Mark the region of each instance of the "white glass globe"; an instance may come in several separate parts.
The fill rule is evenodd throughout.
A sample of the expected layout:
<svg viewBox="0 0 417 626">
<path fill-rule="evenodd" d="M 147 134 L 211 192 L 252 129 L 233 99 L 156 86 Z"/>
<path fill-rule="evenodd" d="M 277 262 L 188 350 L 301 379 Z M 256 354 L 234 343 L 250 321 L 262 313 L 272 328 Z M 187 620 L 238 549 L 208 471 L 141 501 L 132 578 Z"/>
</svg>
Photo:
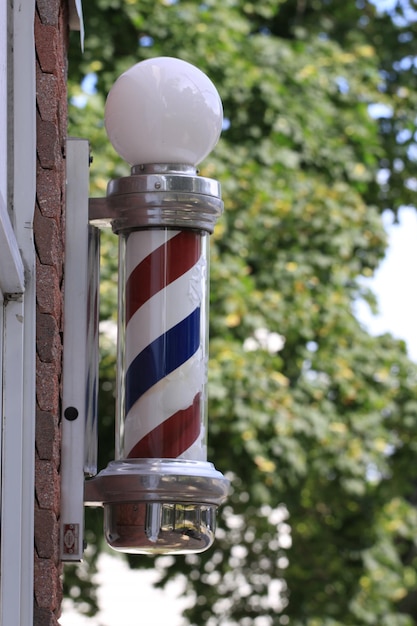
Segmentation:
<svg viewBox="0 0 417 626">
<path fill-rule="evenodd" d="M 105 126 L 110 141 L 119 155 L 131 165 L 171 163 L 196 166 L 210 153 L 219 139 L 222 127 L 223 111 L 221 99 L 212 81 L 200 70 L 189 63 L 179 59 L 168 57 L 159 57 L 140 62 L 121 75 L 116 81 L 108 95 L 105 108 Z"/>
</svg>

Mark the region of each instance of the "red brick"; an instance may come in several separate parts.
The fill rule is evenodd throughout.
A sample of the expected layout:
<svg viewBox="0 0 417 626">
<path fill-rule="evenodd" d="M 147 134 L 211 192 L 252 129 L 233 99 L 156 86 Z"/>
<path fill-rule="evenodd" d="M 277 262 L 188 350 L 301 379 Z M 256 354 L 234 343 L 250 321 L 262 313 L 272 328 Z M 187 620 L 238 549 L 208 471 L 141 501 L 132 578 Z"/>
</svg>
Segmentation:
<svg viewBox="0 0 417 626">
<path fill-rule="evenodd" d="M 57 73 L 59 70 L 59 65 L 57 61 L 58 35 L 57 29 L 53 25 L 42 24 L 37 14 L 35 17 L 35 29 L 36 53 L 39 64 L 43 72 L 48 73 Z"/>
<path fill-rule="evenodd" d="M 36 340 L 37 353 L 40 360 L 45 363 L 54 363 L 59 366 L 62 350 L 61 338 L 58 325 L 56 320 L 52 315 L 38 313 L 36 321 L 36 328 L 37 342 Z"/>
<path fill-rule="evenodd" d="M 62 321 L 63 242 L 64 238 L 63 220 L 65 196 L 65 164 L 63 152 L 67 130 L 67 94 L 66 87 L 68 31 L 68 3 L 61 0 L 36 0 L 35 41 L 37 64 L 37 206 L 34 226 L 37 261 L 37 400 L 35 494 L 37 504 L 35 512 L 35 548 L 34 611 L 34 626 L 58 626 L 62 596 L 62 566 L 59 560 L 60 460 L 60 395 L 62 344 L 60 333 Z"/>
<path fill-rule="evenodd" d="M 37 65 L 36 95 L 38 111 L 42 120 L 53 122 L 57 119 L 58 103 L 58 88 L 56 76 L 52 74 L 43 73 L 38 64 Z"/>
<path fill-rule="evenodd" d="M 59 475 L 56 467 L 53 462 L 37 459 L 35 460 L 35 489 L 37 500 L 41 509 L 48 509 L 58 515 L 60 504 L 60 484 Z"/>
<path fill-rule="evenodd" d="M 37 0 L 36 4 L 37 6 L 37 11 L 41 22 L 48 25 L 55 26 L 58 24 L 59 7 L 59 3 L 55 0 Z"/>
<path fill-rule="evenodd" d="M 54 612 L 49 609 L 40 608 L 35 605 L 34 608 L 34 626 L 59 626 L 58 620 Z"/>
<path fill-rule="evenodd" d="M 58 225 L 56 220 L 52 218 L 42 216 L 39 209 L 35 210 L 34 222 L 35 244 L 40 262 L 44 265 L 50 265 L 55 267 L 58 274 L 61 274 L 62 268 L 62 260 L 63 252 L 61 244 L 61 237 L 58 229 Z"/>
<path fill-rule="evenodd" d="M 62 306 L 61 297 L 60 284 L 57 272 L 53 266 L 43 265 L 38 262 L 37 265 L 37 295 L 38 311 L 41 313 L 48 313 L 54 316 L 59 321 L 61 317 L 61 310 Z"/>
<path fill-rule="evenodd" d="M 39 458 L 39 459 L 53 461 L 57 467 L 59 466 L 60 458 L 60 441 L 59 416 L 49 412 L 38 410 L 36 418 L 36 448 Z"/>
<path fill-rule="evenodd" d="M 38 607 L 55 611 L 60 605 L 62 595 L 60 582 L 59 581 L 59 571 L 57 566 L 53 563 L 51 559 L 44 559 L 35 557 L 34 567 L 35 581 L 35 597 Z"/>
<path fill-rule="evenodd" d="M 51 510 L 35 508 L 35 546 L 37 554 L 40 558 L 49 558 L 57 562 L 59 558 L 59 526 L 56 515 Z"/>
<path fill-rule="evenodd" d="M 56 217 L 60 215 L 62 210 L 62 175 L 58 170 L 43 169 L 38 163 L 37 174 L 37 200 L 41 213 L 46 217 Z"/>
<path fill-rule="evenodd" d="M 46 169 L 54 169 L 56 168 L 61 156 L 60 143 L 57 126 L 53 122 L 47 121 L 43 121 L 38 114 L 37 119 L 37 155 L 41 166 Z"/>
<path fill-rule="evenodd" d="M 51 412 L 57 415 L 59 408 L 59 378 L 57 368 L 55 363 L 43 363 L 37 357 L 36 374 L 36 397 L 38 406 L 41 411 Z"/>
</svg>

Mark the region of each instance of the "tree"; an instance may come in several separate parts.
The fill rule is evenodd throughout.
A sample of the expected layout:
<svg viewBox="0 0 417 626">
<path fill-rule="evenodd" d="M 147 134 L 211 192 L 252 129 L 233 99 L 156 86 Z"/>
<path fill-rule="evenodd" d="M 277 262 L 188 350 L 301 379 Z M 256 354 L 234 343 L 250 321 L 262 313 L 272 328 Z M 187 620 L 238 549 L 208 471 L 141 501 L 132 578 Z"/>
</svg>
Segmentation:
<svg viewBox="0 0 417 626">
<path fill-rule="evenodd" d="M 132 567 L 157 567 L 161 572 L 161 586 L 174 575 L 186 575 L 188 592 L 197 600 L 186 613 L 190 624 L 255 626 L 290 623 L 295 626 L 366 624 L 397 626 L 417 624 L 415 528 L 416 462 L 417 367 L 407 357 L 404 344 L 388 335 L 372 338 L 354 316 L 354 303 L 361 298 L 375 308 L 374 298 L 362 281 L 373 274 L 384 254 L 386 242 L 380 213 L 412 203 L 416 186 L 414 133 L 417 91 L 414 52 L 416 27 L 411 3 L 397 2 L 390 13 L 379 12 L 372 2 L 273 0 L 257 3 L 240 0 L 174 1 L 95 0 L 84 7 L 87 37 L 82 57 L 74 40 L 70 53 L 70 86 L 75 97 L 85 76 L 96 76 L 97 92 L 88 98 L 84 108 L 70 107 L 74 132 L 90 138 L 95 159 L 92 170 L 95 191 L 103 193 L 105 181 L 126 171 L 106 143 L 102 127 L 104 96 L 119 73 L 140 59 L 162 55 L 182 57 L 204 70 L 220 90 L 227 123 L 220 142 L 201 168 L 202 174 L 221 180 L 226 210 L 211 239 L 211 284 L 209 394 L 210 458 L 231 478 L 233 493 L 221 512 L 221 523 L 214 548 L 201 555 L 173 558 L 130 558 Z M 101 374 L 108 388 L 112 365 L 107 353 Z M 106 272 L 113 273 L 110 238 L 106 240 Z M 98 543 L 98 527 L 91 522 L 92 543 Z M 106 314 L 111 310 L 106 292 L 103 297 Z"/>
</svg>

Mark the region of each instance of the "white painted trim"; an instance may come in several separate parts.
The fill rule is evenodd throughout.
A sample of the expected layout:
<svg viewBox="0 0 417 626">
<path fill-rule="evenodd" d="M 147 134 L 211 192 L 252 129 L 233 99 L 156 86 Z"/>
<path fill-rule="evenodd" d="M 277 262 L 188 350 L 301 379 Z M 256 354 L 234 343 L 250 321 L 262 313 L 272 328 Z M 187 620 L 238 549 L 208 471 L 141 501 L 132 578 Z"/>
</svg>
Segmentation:
<svg viewBox="0 0 417 626">
<path fill-rule="evenodd" d="M 10 301 L 4 308 L 4 360 L 3 383 L 4 396 L 3 401 L 3 430 L 2 509 L 1 586 L 1 626 L 9 624 L 27 624 L 22 619 L 22 606 L 26 600 L 22 594 L 22 579 L 24 574 L 23 541 L 23 532 L 24 518 L 22 496 L 23 441 L 24 433 L 22 416 L 24 412 L 21 374 L 23 370 L 24 356 L 24 306 L 22 301 L 18 302 Z"/>
<path fill-rule="evenodd" d="M 36 133 L 35 118 L 36 110 L 34 26 L 35 4 L 34 0 L 12 3 L 11 15 L 12 40 L 10 44 L 8 62 L 12 83 L 9 87 L 8 94 L 12 93 L 13 107 L 9 109 L 13 124 L 13 161 L 8 153 L 8 183 L 11 189 L 14 231 L 25 270 L 25 293 L 17 300 L 9 300 L 4 308 L 3 416 L 2 503 L 0 603 L 0 626 L 33 626 L 33 600 L 34 498 L 34 459 L 35 443 L 36 391 L 35 382 L 36 348 L 35 251 L 33 237 L 33 218 L 36 188 Z"/>
<path fill-rule="evenodd" d="M 3 296 L 0 289 L 0 424 L 3 425 L 3 346 L 4 324 L 4 303 Z M 0 430 L 0 469 L 2 466 L 2 435 L 1 437 L 2 427 Z M 2 518 L 1 515 L 1 491 L 2 479 L 0 479 L 0 523 Z M 1 568 L 0 570 L 0 591 L 1 589 Z M 0 592 L 0 599 L 1 597 L 1 590 Z M 0 623 L 1 625 L 1 618 Z"/>
<path fill-rule="evenodd" d="M 67 186 L 66 191 L 66 222 L 64 308 L 63 386 L 62 397 L 61 490 L 61 559 L 67 561 L 81 561 L 83 553 L 84 506 L 84 472 L 86 415 L 87 361 L 88 263 L 88 238 L 89 158 L 89 145 L 88 140 L 69 138 L 66 145 Z M 78 416 L 74 419 L 67 419 L 68 409 Z"/>
<path fill-rule="evenodd" d="M 7 26 L 8 21 L 7 6 L 7 0 L 0 0 L 0 193 L 5 199 L 7 196 L 7 108 Z"/>
<path fill-rule="evenodd" d="M 0 0 L 0 206 L 3 205 L 3 198 L 7 198 L 7 55 L 7 27 L 8 21 L 7 0 Z M 3 424 L 3 343 L 4 321 L 3 291 L 1 281 L 0 282 L 0 424 Z M 0 435 L 0 469 L 2 460 L 2 438 Z M 0 524 L 1 522 L 1 491 L 2 479 L 0 473 Z M 1 587 L 2 571 L 0 566 L 0 602 L 1 600 Z M 0 624 L 3 623 L 0 617 Z M 0 256 L 1 258 L 1 246 L 0 248 Z M 0 257 L 0 266 L 2 262 Z"/>
<path fill-rule="evenodd" d="M 3 294 L 22 294 L 24 291 L 24 269 L 22 260 L 15 235 L 13 230 L 7 210 L 5 201 L 0 189 L 0 284 L 0 288 Z"/>
<path fill-rule="evenodd" d="M 80 44 L 82 52 L 84 52 L 84 25 L 82 4 L 82 0 L 69 0 L 69 22 L 70 30 L 80 31 Z"/>
</svg>

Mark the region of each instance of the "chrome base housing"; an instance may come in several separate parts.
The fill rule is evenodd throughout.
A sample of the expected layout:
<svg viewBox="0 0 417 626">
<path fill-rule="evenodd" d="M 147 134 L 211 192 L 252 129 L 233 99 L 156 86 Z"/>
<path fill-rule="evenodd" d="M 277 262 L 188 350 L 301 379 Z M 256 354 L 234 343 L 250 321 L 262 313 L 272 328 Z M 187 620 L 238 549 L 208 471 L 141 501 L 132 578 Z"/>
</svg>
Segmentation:
<svg viewBox="0 0 417 626">
<path fill-rule="evenodd" d="M 128 503 L 104 504 L 104 527 L 105 535 L 108 545 L 117 551 L 138 554 L 181 554 L 202 552 L 208 549 L 214 541 L 216 522 L 216 507 L 212 505 L 184 503 L 165 503 L 136 502 Z"/>
<path fill-rule="evenodd" d="M 140 554 L 181 554 L 202 552 L 210 547 L 214 541 L 217 507 L 226 500 L 229 489 L 229 481 L 208 462 L 173 459 L 127 459 L 112 462 L 95 477 L 85 482 L 85 504 L 89 506 L 104 506 L 104 532 L 108 544 L 117 551 Z"/>
</svg>

